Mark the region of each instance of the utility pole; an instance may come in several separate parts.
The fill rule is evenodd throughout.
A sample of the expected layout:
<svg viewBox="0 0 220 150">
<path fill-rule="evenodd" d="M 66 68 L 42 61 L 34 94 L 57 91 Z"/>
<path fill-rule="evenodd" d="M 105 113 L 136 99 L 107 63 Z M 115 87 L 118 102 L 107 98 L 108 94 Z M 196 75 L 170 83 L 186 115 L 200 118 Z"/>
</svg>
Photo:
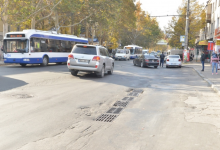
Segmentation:
<svg viewBox="0 0 220 150">
<path fill-rule="evenodd" d="M 189 26 L 189 10 L 190 4 L 190 0 L 188 0 L 187 9 L 186 18 L 186 22 L 185 35 L 185 44 L 184 49 L 187 50 L 188 50 L 188 40 Z"/>
</svg>

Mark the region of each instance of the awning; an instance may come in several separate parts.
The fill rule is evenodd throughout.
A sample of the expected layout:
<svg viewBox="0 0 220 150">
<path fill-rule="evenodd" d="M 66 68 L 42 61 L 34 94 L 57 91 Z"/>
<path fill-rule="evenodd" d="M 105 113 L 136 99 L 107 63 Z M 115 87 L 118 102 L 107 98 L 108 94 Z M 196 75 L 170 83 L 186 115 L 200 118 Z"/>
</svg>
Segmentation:
<svg viewBox="0 0 220 150">
<path fill-rule="evenodd" d="M 205 41 L 200 41 L 198 45 L 208 45 L 208 41 L 204 40 Z"/>
</svg>

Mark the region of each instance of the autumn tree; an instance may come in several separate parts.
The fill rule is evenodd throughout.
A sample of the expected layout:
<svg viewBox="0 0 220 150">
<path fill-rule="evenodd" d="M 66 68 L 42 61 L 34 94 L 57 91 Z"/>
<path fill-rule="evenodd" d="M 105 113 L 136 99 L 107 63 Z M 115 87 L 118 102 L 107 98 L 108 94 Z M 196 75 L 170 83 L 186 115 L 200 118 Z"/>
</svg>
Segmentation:
<svg viewBox="0 0 220 150">
<path fill-rule="evenodd" d="M 182 5 L 179 7 L 177 13 L 181 16 L 179 17 L 173 17 L 171 21 L 169 22 L 168 27 L 167 29 L 166 27 L 166 33 L 170 36 L 169 45 L 173 47 L 181 48 L 182 46 L 182 44 L 180 42 L 180 37 L 181 35 L 185 35 L 186 17 L 185 16 L 187 3 L 183 0 Z M 193 47 L 195 44 L 196 35 L 199 31 L 199 30 L 205 26 L 205 15 L 204 6 L 200 4 L 198 0 L 191 0 L 190 5 L 189 27 L 189 37 L 188 39 L 189 47 Z"/>
</svg>

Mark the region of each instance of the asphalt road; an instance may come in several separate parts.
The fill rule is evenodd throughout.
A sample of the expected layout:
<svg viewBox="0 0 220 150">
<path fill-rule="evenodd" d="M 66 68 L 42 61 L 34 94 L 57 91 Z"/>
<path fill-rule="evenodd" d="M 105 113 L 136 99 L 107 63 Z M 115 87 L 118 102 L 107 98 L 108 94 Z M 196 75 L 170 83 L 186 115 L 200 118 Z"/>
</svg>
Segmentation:
<svg viewBox="0 0 220 150">
<path fill-rule="evenodd" d="M 207 118 L 213 113 L 208 113 L 202 116 L 200 115 L 208 108 L 204 105 L 207 100 L 213 101 L 218 100 L 218 96 L 211 89 L 191 68 L 141 68 L 133 65 L 132 61 L 116 61 L 114 75 L 107 75 L 103 78 L 98 78 L 92 74 L 81 73 L 76 77 L 72 76 L 65 65 L 50 65 L 47 67 L 43 67 L 35 65 L 23 68 L 19 66 L 0 66 L 0 150 L 198 150 L 219 150 L 220 144 L 219 129 L 212 122 L 208 123 Z M 142 89 L 145 91 L 127 105 L 113 122 L 105 122 L 95 121 L 96 118 L 107 111 L 113 106 L 115 102 L 122 99 L 128 95 L 130 89 Z"/>
</svg>

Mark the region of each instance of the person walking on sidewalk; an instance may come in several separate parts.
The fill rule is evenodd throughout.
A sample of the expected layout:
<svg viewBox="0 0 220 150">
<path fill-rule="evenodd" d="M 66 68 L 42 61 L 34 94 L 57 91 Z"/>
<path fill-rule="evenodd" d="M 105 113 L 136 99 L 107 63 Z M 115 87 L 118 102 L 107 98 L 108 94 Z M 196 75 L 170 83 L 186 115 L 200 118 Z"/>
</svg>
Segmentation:
<svg viewBox="0 0 220 150">
<path fill-rule="evenodd" d="M 201 60 L 202 66 L 202 70 L 200 71 L 204 71 L 204 67 L 205 57 L 204 51 L 202 51 Z"/>
<path fill-rule="evenodd" d="M 162 63 L 162 68 L 163 66 L 165 56 L 162 51 L 162 54 L 160 56 L 160 68 Z"/>
<path fill-rule="evenodd" d="M 212 76 L 214 73 L 214 66 L 216 69 L 216 74 L 219 74 L 217 73 L 218 69 L 218 59 L 217 52 L 216 51 L 212 53 Z"/>
</svg>

